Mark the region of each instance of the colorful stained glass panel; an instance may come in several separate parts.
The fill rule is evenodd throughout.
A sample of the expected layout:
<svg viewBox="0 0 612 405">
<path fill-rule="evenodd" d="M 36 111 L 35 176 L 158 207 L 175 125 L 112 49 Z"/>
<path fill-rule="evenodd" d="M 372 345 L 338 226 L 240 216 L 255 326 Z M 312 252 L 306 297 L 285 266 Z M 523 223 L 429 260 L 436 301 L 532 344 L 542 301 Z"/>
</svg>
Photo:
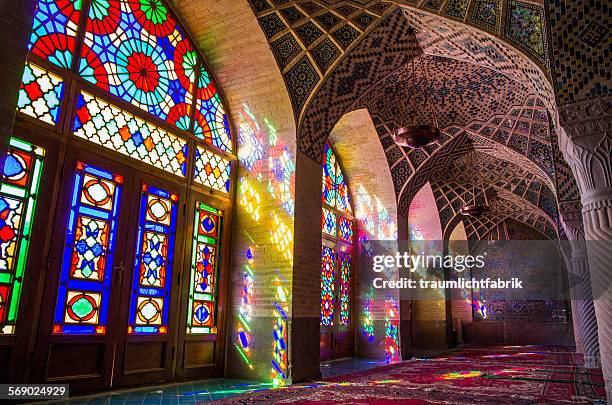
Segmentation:
<svg viewBox="0 0 612 405">
<path fill-rule="evenodd" d="M 322 227 L 323 233 L 332 236 L 336 237 L 337 221 L 337 214 L 325 208 L 323 208 L 322 213 Z"/>
<path fill-rule="evenodd" d="M 64 83 L 63 79 L 56 75 L 31 63 L 26 63 L 21 85 L 20 86 L 17 110 L 22 113 L 31 116 L 49 124 L 54 125 L 58 123 L 61 101 L 64 91 Z"/>
<path fill-rule="evenodd" d="M 104 101 L 85 92 L 81 92 L 78 99 L 74 130 L 76 136 L 90 141 L 98 145 L 115 151 L 165 171 L 184 178 L 186 174 L 188 152 L 188 146 L 187 141 L 128 113 Z"/>
<path fill-rule="evenodd" d="M 218 275 L 219 267 L 219 238 L 221 237 L 222 215 L 221 211 L 203 203 L 197 203 L 194 218 L 194 231 L 192 245 L 192 260 L 189 299 L 189 311 L 187 315 L 187 334 L 193 334 L 216 333 L 215 318 Z"/>
<path fill-rule="evenodd" d="M 195 122 L 194 127 L 194 134 L 206 142 L 227 152 L 231 152 L 232 148 L 231 134 L 228 119 L 217 90 L 206 71 L 202 66 L 198 87 Z"/>
<path fill-rule="evenodd" d="M 336 158 L 329 144 L 326 143 L 324 151 L 323 176 L 322 187 L 322 202 L 335 208 L 336 204 L 336 195 L 337 191 L 336 184 Z"/>
<path fill-rule="evenodd" d="M 349 325 L 350 323 L 351 308 L 350 304 L 351 288 L 351 268 L 352 262 L 350 253 L 340 253 L 340 289 L 339 294 L 340 310 L 339 319 L 340 325 Z"/>
<path fill-rule="evenodd" d="M 165 120 L 184 130 L 189 129 L 191 107 L 195 85 L 195 77 L 197 65 L 197 54 L 171 14 L 167 6 L 160 0 L 92 0 L 87 21 L 79 71 L 84 79 L 161 119 Z"/>
<path fill-rule="evenodd" d="M 0 188 L 0 334 L 15 334 L 15 325 L 17 320 L 22 288 L 24 283 L 30 243 L 30 239 L 43 167 L 44 149 L 11 137 L 8 153 L 5 159 L 4 171 Z"/>
<path fill-rule="evenodd" d="M 128 334 L 165 334 L 168 330 L 169 306 L 171 295 L 171 287 L 177 216 L 178 195 L 166 191 L 144 183 L 140 200 L 139 224 L 136 251 L 136 258 L 133 272 L 132 289 Z"/>
<path fill-rule="evenodd" d="M 349 243 L 353 243 L 354 233 L 354 223 L 348 219 L 340 216 L 339 225 L 339 236 L 340 240 Z"/>
<path fill-rule="evenodd" d="M 203 185 L 225 193 L 229 193 L 230 189 L 231 166 L 230 161 L 220 156 L 201 147 L 197 147 L 196 153 L 195 170 L 195 181 Z"/>
<path fill-rule="evenodd" d="M 196 270 L 194 282 L 194 291 L 198 293 L 204 293 L 213 294 L 215 291 L 215 269 L 216 247 L 203 243 L 199 243 L 196 248 Z"/>
<path fill-rule="evenodd" d="M 67 226 L 57 297 L 53 321 L 53 334 L 105 334 L 108 318 L 109 300 L 114 259 L 114 248 L 123 180 L 121 176 L 78 161 L 73 185 L 69 219 Z"/>
<path fill-rule="evenodd" d="M 82 0 L 38 0 L 37 9 L 35 14 L 33 28 L 29 46 L 30 51 L 54 64 L 67 69 L 71 68 L 75 50 L 77 33 L 82 4 Z"/>
<path fill-rule="evenodd" d="M 332 248 L 326 246 L 322 246 L 322 259 L 321 282 L 321 325 L 326 326 L 333 326 L 334 306 L 334 271 L 336 254 Z"/>
</svg>

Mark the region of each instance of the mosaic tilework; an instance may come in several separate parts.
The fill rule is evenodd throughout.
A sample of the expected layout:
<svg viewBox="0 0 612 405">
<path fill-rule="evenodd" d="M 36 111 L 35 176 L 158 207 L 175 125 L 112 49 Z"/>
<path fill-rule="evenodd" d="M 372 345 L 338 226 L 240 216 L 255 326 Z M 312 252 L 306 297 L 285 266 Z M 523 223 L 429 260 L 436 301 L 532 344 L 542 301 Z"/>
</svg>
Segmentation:
<svg viewBox="0 0 612 405">
<path fill-rule="evenodd" d="M 450 16 L 457 18 L 462 19 L 464 18 L 467 12 L 468 6 L 468 0 L 449 0 L 444 10 L 444 14 Z"/>
<path fill-rule="evenodd" d="M 558 0 L 547 2 L 551 41 L 551 51 L 554 56 L 554 63 L 552 67 L 555 79 L 555 88 L 560 104 L 605 94 L 609 94 L 610 73 L 612 69 L 610 54 L 609 31 L 610 18 L 608 2 L 584 0 Z"/>
<path fill-rule="evenodd" d="M 470 20 L 475 24 L 490 31 L 494 32 L 498 30 L 499 23 L 501 15 L 501 0 L 475 0 L 472 13 Z"/>
<path fill-rule="evenodd" d="M 273 52 L 275 56 L 280 67 L 284 69 L 302 50 L 302 49 L 294 37 L 292 33 L 287 33 L 280 38 L 275 41 L 271 44 Z"/>
<path fill-rule="evenodd" d="M 468 0 L 435 0 L 415 1 L 411 0 L 377 1 L 354 0 L 331 2 L 303 1 L 291 0 L 270 2 L 265 0 L 249 0 L 258 18 L 263 31 L 270 41 L 277 40 L 280 33 L 292 30 L 301 42 L 301 49 L 309 53 L 319 69 L 319 74 L 324 77 L 330 74 L 329 66 L 333 63 L 326 60 L 332 60 L 332 54 L 325 51 L 326 58 L 322 58 L 322 52 L 325 48 L 330 49 L 329 44 L 324 48 L 316 48 L 318 55 L 314 55 L 313 47 L 323 37 L 343 50 L 334 60 L 338 58 L 380 22 L 381 18 L 389 16 L 398 5 L 406 5 L 440 13 L 463 20 L 468 10 Z M 545 40 L 547 36 L 542 30 L 541 22 L 542 6 L 528 4 L 524 8 L 520 2 L 515 2 L 515 19 L 508 18 L 507 33 L 499 33 L 501 26 L 501 16 L 510 13 L 501 9 L 507 5 L 499 0 L 474 0 L 470 18 L 456 30 L 447 32 L 461 33 L 466 24 L 486 29 L 500 36 L 502 42 L 506 40 L 541 62 L 544 67 L 548 67 Z M 292 99 L 296 116 L 300 116 L 300 112 L 306 105 L 299 101 L 310 96 L 324 81 L 320 81 L 310 88 L 309 93 L 304 98 L 303 93 L 306 88 L 295 81 L 287 81 L 289 93 L 300 95 Z M 287 61 L 282 58 L 278 61 L 281 69 L 287 65 Z M 492 38 L 489 34 L 484 42 L 491 42 Z M 468 46 L 470 52 L 474 51 L 474 46 Z M 292 51 L 289 55 L 296 56 L 296 51 Z M 434 15 L 425 18 L 436 18 Z M 410 9 L 405 12 L 415 12 Z M 332 53 L 335 57 L 337 50 Z M 298 87 L 295 91 L 292 86 Z"/>
<path fill-rule="evenodd" d="M 312 50 L 312 54 L 315 61 L 318 66 L 322 72 L 326 72 L 331 65 L 339 58 L 342 53 L 338 48 L 331 40 L 327 39 L 323 41 Z"/>
<path fill-rule="evenodd" d="M 296 111 L 300 111 L 306 100 L 319 81 L 320 79 L 319 75 L 312 64 L 309 59 L 305 56 L 288 71 L 285 77 L 289 88 L 291 101 Z"/>
<path fill-rule="evenodd" d="M 509 4 L 509 9 L 506 17 L 505 32 L 507 38 L 524 49 L 528 49 L 532 55 L 535 55 L 541 63 L 548 65 L 548 43 L 545 34 L 545 23 L 544 10 L 539 6 L 533 4 L 512 0 Z"/>
</svg>

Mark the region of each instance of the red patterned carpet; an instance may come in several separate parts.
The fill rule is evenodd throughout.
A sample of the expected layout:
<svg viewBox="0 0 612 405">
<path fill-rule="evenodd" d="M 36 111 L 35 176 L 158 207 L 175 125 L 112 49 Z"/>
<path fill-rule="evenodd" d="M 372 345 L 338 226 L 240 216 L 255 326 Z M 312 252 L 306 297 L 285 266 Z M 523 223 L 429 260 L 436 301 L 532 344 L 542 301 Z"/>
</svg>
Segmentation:
<svg viewBox="0 0 612 405">
<path fill-rule="evenodd" d="M 429 359 L 414 360 L 329 379 L 308 385 L 298 385 L 286 388 L 256 392 L 216 402 L 226 404 L 275 403 L 308 404 L 480 404 L 588 404 L 606 399 L 601 371 L 580 367 L 581 361 L 566 348 L 557 346 L 491 346 L 493 347 L 464 348 Z"/>
</svg>

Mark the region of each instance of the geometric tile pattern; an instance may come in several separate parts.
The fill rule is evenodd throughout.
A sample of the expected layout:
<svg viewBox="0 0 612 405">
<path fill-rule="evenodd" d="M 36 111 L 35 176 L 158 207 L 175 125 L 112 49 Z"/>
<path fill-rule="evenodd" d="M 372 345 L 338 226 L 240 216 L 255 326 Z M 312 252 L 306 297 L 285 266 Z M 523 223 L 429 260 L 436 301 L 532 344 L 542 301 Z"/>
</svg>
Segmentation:
<svg viewBox="0 0 612 405">
<path fill-rule="evenodd" d="M 385 17 L 392 13 L 399 6 L 404 6 L 438 12 L 446 16 L 461 20 L 461 27 L 472 25 L 486 30 L 536 59 L 545 69 L 549 65 L 547 57 L 545 40 L 547 36 L 542 23 L 543 6 L 512 1 L 515 13 L 510 15 L 508 10 L 502 10 L 509 3 L 498 0 L 398 0 L 394 1 L 366 0 L 333 1 L 319 0 L 314 1 L 292 0 L 273 1 L 269 0 L 249 0 L 251 5 L 268 40 L 272 43 L 280 37 L 292 31 L 300 41 L 300 49 L 285 53 L 286 57 L 278 61 L 284 76 L 302 51 L 306 52 L 310 59 L 317 61 L 318 75 L 324 78 L 330 74 L 332 65 Z M 304 96 L 294 97 L 294 91 L 301 92 L 306 89 L 297 82 L 286 80 L 296 117 L 300 118 L 304 104 L 295 101 L 303 100 Z M 316 48 L 322 41 L 331 41 L 334 47 L 333 52 L 325 52 L 326 59 L 321 58 L 322 47 Z M 509 15 L 507 24 L 501 25 L 501 15 Z M 321 85 L 322 81 L 309 90 L 312 93 Z M 468 19 L 464 19 L 468 10 L 472 10 Z M 314 53 L 314 49 L 319 50 L 319 60 Z M 332 50 L 329 42 L 323 47 Z M 294 84 L 299 88 L 294 90 Z"/>
<path fill-rule="evenodd" d="M 548 6 L 548 17 L 554 63 L 552 67 L 556 93 L 560 104 L 610 93 L 612 63 L 610 55 L 609 27 L 611 23 L 609 2 L 605 1 L 579 0 L 557 0 L 545 2 Z"/>
</svg>

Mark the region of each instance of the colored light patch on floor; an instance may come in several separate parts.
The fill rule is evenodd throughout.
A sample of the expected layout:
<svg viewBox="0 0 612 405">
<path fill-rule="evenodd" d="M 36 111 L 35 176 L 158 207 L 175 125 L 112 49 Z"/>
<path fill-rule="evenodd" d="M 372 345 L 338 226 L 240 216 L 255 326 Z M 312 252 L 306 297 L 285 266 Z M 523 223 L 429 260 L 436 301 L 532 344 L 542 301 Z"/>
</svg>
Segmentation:
<svg viewBox="0 0 612 405">
<path fill-rule="evenodd" d="M 483 375 L 483 372 L 474 370 L 473 371 L 459 372 L 453 372 L 441 375 L 439 379 L 446 380 L 452 380 L 461 379 L 474 378 L 479 377 Z"/>
</svg>

